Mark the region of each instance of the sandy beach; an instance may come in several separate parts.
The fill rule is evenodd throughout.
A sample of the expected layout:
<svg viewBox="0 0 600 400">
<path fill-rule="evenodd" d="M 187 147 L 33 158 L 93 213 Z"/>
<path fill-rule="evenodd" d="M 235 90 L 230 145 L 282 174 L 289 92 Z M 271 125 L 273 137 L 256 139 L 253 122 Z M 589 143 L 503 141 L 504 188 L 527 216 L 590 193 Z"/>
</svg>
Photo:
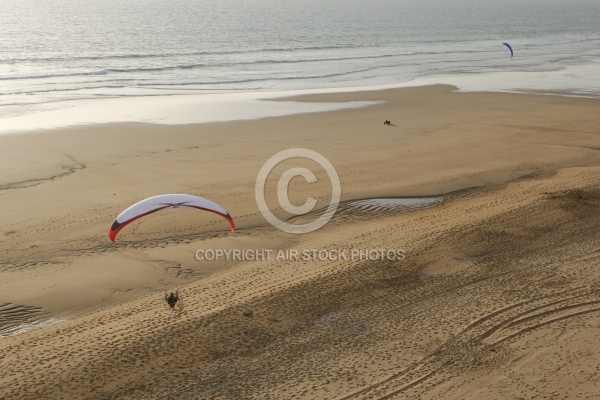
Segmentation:
<svg viewBox="0 0 600 400">
<path fill-rule="evenodd" d="M 0 205 L 3 209 L 0 254 L 0 399 L 439 399 L 596 398 L 600 392 L 600 252 L 600 101 L 591 99 L 521 94 L 455 92 L 449 85 L 306 96 L 292 100 L 311 102 L 384 101 L 370 107 L 232 122 L 167 126 L 137 123 L 89 125 L 34 132 L 0 135 Z M 335 167 L 342 185 L 342 204 L 330 222 L 321 229 L 303 236 L 275 230 L 262 216 L 255 199 L 255 181 L 262 166 L 273 154 L 292 147 L 319 151 Z M 162 193 L 187 193 L 213 200 L 229 211 L 237 226 L 233 234 L 224 219 L 194 210 L 174 210 L 153 214 L 124 228 L 113 245 L 107 235 L 111 223 L 120 212 L 139 200 Z M 227 259 L 197 261 L 196 252 L 216 249 L 261 250 L 320 250 L 343 251 L 381 249 L 402 251 L 404 258 L 293 259 L 242 261 Z M 354 199 L 436 197 L 444 200 L 436 205 L 408 212 L 351 206 Z M 328 204 L 332 188 L 323 171 L 316 169 L 317 182 L 291 181 L 290 198 L 301 203 L 309 196 L 318 199 L 318 210 Z M 265 193 L 275 215 L 287 217 L 277 202 L 275 176 Z M 182 298 L 173 312 L 163 301 L 164 292 L 177 290 Z M 312 215 L 288 221 L 299 223 Z"/>
</svg>

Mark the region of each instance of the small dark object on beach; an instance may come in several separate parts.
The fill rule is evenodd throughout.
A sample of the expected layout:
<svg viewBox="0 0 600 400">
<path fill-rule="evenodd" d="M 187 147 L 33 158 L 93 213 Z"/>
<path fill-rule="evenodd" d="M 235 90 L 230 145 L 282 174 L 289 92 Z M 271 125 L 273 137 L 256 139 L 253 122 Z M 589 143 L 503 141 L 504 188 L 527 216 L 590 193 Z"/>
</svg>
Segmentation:
<svg viewBox="0 0 600 400">
<path fill-rule="evenodd" d="M 174 292 L 169 293 L 171 294 L 165 295 L 165 301 L 167 302 L 171 309 L 175 309 L 174 308 L 176 304 L 179 299 L 178 292 L 172 293 Z"/>
<path fill-rule="evenodd" d="M 385 120 L 384 124 L 387 125 L 391 125 L 391 121 L 387 120 Z"/>
</svg>

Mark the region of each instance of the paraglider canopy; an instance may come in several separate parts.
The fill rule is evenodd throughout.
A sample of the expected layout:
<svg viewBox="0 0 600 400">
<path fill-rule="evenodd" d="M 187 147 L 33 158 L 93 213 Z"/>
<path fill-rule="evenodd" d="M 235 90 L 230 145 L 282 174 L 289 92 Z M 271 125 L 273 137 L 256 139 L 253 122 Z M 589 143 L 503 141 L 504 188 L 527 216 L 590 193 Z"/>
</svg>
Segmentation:
<svg viewBox="0 0 600 400">
<path fill-rule="evenodd" d="M 235 230 L 234 221 L 227 211 L 219 205 L 201 197 L 184 194 L 165 194 L 148 198 L 137 203 L 131 206 L 118 215 L 114 221 L 109 231 L 109 237 L 113 243 L 116 236 L 120 230 L 130 223 L 149 214 L 166 209 L 185 207 L 198 209 L 212 212 L 223 217 L 229 221 L 232 233 Z"/>
<path fill-rule="evenodd" d="M 511 57 L 512 59 L 514 52 L 513 54 L 513 50 L 512 48 L 508 43 L 504 42 L 503 45 L 505 45 L 510 51 Z"/>
</svg>

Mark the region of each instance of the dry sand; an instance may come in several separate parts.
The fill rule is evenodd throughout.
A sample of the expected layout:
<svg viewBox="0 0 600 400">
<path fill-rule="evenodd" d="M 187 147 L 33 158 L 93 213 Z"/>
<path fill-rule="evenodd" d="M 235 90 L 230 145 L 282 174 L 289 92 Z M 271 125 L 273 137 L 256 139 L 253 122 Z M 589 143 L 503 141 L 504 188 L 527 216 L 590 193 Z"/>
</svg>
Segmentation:
<svg viewBox="0 0 600 400">
<path fill-rule="evenodd" d="M 598 398 L 600 375 L 600 103 L 596 100 L 546 96 L 452 92 L 451 87 L 437 86 L 370 92 L 304 96 L 305 101 L 386 100 L 385 104 L 359 109 L 217 124 L 178 126 L 122 124 L 81 127 L 0 137 L 0 206 L 3 210 L 0 246 L 0 399 L 368 399 L 409 398 L 437 399 Z M 306 236 L 281 233 L 266 223 L 256 206 L 254 184 L 262 164 L 277 151 L 298 146 L 320 152 L 335 166 L 342 182 L 342 201 L 368 198 L 445 195 L 443 204 L 409 213 L 355 209 L 345 203 L 327 226 Z M 114 217 L 131 203 L 155 194 L 180 192 L 201 195 L 222 204 L 234 217 L 238 230 L 231 234 L 225 221 L 207 213 L 178 210 L 155 214 L 124 229 L 113 245 L 106 234 Z M 199 262 L 193 257 L 197 249 L 288 249 L 303 250 L 404 249 L 405 260 L 289 260 Z M 312 185 L 295 179 L 290 192 L 294 201 L 301 201 L 307 193 L 323 206 L 329 199 L 329 181 L 321 179 Z M 178 290 L 182 299 L 173 312 L 162 301 L 164 290 Z M 269 204 L 276 210 L 274 183 L 268 190 Z M 10 335 L 37 322 L 38 329 Z"/>
</svg>

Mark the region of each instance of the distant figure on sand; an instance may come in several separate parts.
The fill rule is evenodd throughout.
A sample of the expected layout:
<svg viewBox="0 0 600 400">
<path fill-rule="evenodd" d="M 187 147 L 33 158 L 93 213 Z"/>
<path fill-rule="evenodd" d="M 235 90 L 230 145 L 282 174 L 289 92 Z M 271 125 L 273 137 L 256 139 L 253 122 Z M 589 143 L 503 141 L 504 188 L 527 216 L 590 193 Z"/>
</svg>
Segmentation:
<svg viewBox="0 0 600 400">
<path fill-rule="evenodd" d="M 178 297 L 178 292 L 173 293 L 172 291 L 171 293 L 167 295 L 165 293 L 165 300 L 171 308 L 173 310 L 179 298 Z"/>
<path fill-rule="evenodd" d="M 385 120 L 384 124 L 389 125 L 391 125 L 391 121 L 387 120 Z"/>
</svg>

